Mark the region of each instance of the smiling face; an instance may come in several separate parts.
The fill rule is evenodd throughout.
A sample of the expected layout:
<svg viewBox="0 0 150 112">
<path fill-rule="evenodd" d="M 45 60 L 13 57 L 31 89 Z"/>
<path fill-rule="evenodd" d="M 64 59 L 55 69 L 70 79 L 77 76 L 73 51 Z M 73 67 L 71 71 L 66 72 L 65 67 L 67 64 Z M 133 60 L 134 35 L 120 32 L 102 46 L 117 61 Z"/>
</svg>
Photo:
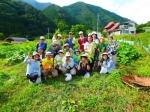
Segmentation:
<svg viewBox="0 0 150 112">
<path fill-rule="evenodd" d="M 108 60 L 108 55 L 104 54 L 102 57 L 104 60 Z"/>
<path fill-rule="evenodd" d="M 59 56 L 63 56 L 63 53 L 61 52 L 59 52 Z"/>
<path fill-rule="evenodd" d="M 92 36 L 93 39 L 96 39 L 96 36 L 98 35 L 94 34 Z"/>
<path fill-rule="evenodd" d="M 46 55 L 47 60 L 50 60 L 52 56 L 53 55 Z"/>
<path fill-rule="evenodd" d="M 68 50 L 69 50 L 70 47 L 69 46 L 65 46 L 65 49 Z"/>
<path fill-rule="evenodd" d="M 92 42 L 92 37 L 88 37 L 88 42 Z"/>
<path fill-rule="evenodd" d="M 39 55 L 37 54 L 33 56 L 34 60 L 38 60 L 39 59 Z"/>
<path fill-rule="evenodd" d="M 113 38 L 109 37 L 108 40 L 111 44 L 113 42 Z"/>
<path fill-rule="evenodd" d="M 44 41 L 44 39 L 40 39 L 40 42 L 43 43 Z"/>
<path fill-rule="evenodd" d="M 39 49 L 38 52 L 40 55 L 43 54 L 44 50 L 43 52 L 43 49 Z"/>
<path fill-rule="evenodd" d="M 76 53 L 77 57 L 78 56 L 80 52 L 78 50 Z"/>
<path fill-rule="evenodd" d="M 84 57 L 81 58 L 82 62 L 86 62 L 87 58 L 86 60 L 86 57 L 82 56 Z"/>
</svg>

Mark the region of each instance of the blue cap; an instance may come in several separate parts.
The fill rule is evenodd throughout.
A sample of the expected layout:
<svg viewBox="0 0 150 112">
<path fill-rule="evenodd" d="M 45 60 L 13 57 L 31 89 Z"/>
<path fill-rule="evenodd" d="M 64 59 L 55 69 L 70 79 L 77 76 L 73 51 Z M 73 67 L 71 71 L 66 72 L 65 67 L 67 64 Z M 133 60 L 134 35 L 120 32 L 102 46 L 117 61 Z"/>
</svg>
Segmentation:
<svg viewBox="0 0 150 112">
<path fill-rule="evenodd" d="M 41 47 L 39 47 L 38 50 L 42 50 L 40 49 L 45 50 Z"/>
</svg>

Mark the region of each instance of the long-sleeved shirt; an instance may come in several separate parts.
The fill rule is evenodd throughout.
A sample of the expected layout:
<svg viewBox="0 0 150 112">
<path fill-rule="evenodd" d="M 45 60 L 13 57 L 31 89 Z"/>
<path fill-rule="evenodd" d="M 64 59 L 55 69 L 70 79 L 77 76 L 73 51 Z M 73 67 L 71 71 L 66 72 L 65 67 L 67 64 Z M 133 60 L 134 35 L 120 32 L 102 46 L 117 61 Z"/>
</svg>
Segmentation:
<svg viewBox="0 0 150 112">
<path fill-rule="evenodd" d="M 86 42 L 84 46 L 84 48 L 85 54 L 89 55 L 93 55 L 95 54 L 90 54 L 91 50 L 94 50 L 93 46 L 94 46 L 93 42 L 89 43 L 90 42 Z"/>
<path fill-rule="evenodd" d="M 27 68 L 26 75 L 29 74 L 27 75 L 36 74 L 41 75 L 40 66 L 40 62 L 38 61 L 36 61 L 33 59 L 30 60 L 28 57 L 29 56 L 27 56 L 24 61 L 25 64 L 27 64 Z"/>
<path fill-rule="evenodd" d="M 53 46 L 55 45 L 51 44 L 48 50 L 49 51 L 52 53 L 53 57 L 55 57 L 57 53 L 60 49 L 60 46 L 59 45 Z"/>
<path fill-rule="evenodd" d="M 66 62 L 66 58 L 65 56 L 62 60 L 63 62 L 62 66 L 68 69 L 75 67 L 74 66 L 74 62 L 72 58 L 70 58 L 70 60 L 67 64 Z"/>
<path fill-rule="evenodd" d="M 39 47 L 40 47 L 45 51 L 47 48 L 47 43 L 43 42 L 44 43 L 39 42 L 36 46 L 36 50 L 37 52 Z"/>
<path fill-rule="evenodd" d="M 80 45 L 80 50 L 83 51 L 84 51 L 84 45 L 87 41 L 87 38 L 85 37 L 81 38 L 79 38 L 78 41 L 79 47 Z"/>
<path fill-rule="evenodd" d="M 103 66 L 102 67 L 106 68 L 108 73 L 109 73 L 116 68 L 114 63 L 113 60 L 109 59 L 106 61 L 104 59 L 103 63 Z"/>
</svg>

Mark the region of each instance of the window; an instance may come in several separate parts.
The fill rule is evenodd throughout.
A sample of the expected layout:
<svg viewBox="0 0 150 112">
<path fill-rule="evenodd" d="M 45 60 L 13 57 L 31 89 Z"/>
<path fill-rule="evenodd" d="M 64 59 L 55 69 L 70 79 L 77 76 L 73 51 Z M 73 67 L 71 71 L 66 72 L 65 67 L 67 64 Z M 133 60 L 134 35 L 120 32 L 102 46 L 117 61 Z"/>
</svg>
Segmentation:
<svg viewBox="0 0 150 112">
<path fill-rule="evenodd" d="M 134 34 L 134 31 L 129 31 L 133 34 Z"/>
</svg>

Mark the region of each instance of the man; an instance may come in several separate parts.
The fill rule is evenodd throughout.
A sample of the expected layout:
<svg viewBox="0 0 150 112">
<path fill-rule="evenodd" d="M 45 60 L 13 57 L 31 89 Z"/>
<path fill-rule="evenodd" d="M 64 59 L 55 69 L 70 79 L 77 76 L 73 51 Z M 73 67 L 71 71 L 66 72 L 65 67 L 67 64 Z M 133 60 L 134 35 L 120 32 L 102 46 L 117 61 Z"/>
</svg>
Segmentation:
<svg viewBox="0 0 150 112">
<path fill-rule="evenodd" d="M 76 70 L 74 66 L 74 62 L 72 58 L 71 57 L 70 53 L 68 51 L 65 56 L 62 60 L 63 64 L 62 65 L 63 67 L 61 69 L 62 73 L 65 74 L 66 78 L 65 77 L 65 81 L 70 81 L 72 79 L 72 75 L 75 75 L 76 74 Z"/>
<path fill-rule="evenodd" d="M 87 40 L 86 36 L 85 38 L 82 31 L 80 31 L 79 34 L 80 38 L 78 39 L 78 43 L 80 47 L 80 50 L 83 51 L 84 51 L 84 45 L 87 41 Z"/>
<path fill-rule="evenodd" d="M 53 57 L 52 59 L 52 53 L 50 52 L 46 52 L 46 58 L 42 60 L 42 65 L 44 70 L 42 72 L 46 80 L 48 76 L 51 75 L 53 77 L 57 77 L 58 75 L 58 71 L 56 69 L 57 66 L 56 61 Z"/>
<path fill-rule="evenodd" d="M 81 55 L 81 62 L 80 60 L 79 64 L 77 68 L 77 74 L 84 75 L 84 77 L 89 78 L 90 76 L 89 72 L 90 70 L 90 64 L 87 59 L 87 55 L 86 54 L 82 54 L 84 55 Z"/>
<path fill-rule="evenodd" d="M 70 37 L 66 39 L 65 43 L 67 43 L 71 46 L 69 47 L 73 49 L 74 45 L 74 42 L 75 38 L 73 38 L 72 32 L 69 32 L 68 36 Z"/>
<path fill-rule="evenodd" d="M 71 46 L 67 43 L 65 44 L 64 45 L 64 49 L 65 53 L 67 52 L 71 52 L 70 53 L 72 56 L 74 53 L 73 49 L 69 47 Z"/>
<path fill-rule="evenodd" d="M 53 42 L 50 46 L 48 50 L 49 51 L 52 53 L 53 58 L 58 54 L 56 53 L 60 50 L 60 46 L 57 44 L 57 40 L 53 40 Z"/>
<path fill-rule="evenodd" d="M 38 48 L 41 47 L 44 51 L 44 53 L 47 47 L 47 43 L 43 41 L 45 40 L 43 36 L 40 37 L 40 41 L 36 46 L 36 50 L 38 53 Z"/>
<path fill-rule="evenodd" d="M 45 54 L 43 49 L 44 48 L 40 47 L 38 48 L 38 52 L 40 56 L 40 60 L 43 60 L 41 59 L 45 58 Z"/>
</svg>

